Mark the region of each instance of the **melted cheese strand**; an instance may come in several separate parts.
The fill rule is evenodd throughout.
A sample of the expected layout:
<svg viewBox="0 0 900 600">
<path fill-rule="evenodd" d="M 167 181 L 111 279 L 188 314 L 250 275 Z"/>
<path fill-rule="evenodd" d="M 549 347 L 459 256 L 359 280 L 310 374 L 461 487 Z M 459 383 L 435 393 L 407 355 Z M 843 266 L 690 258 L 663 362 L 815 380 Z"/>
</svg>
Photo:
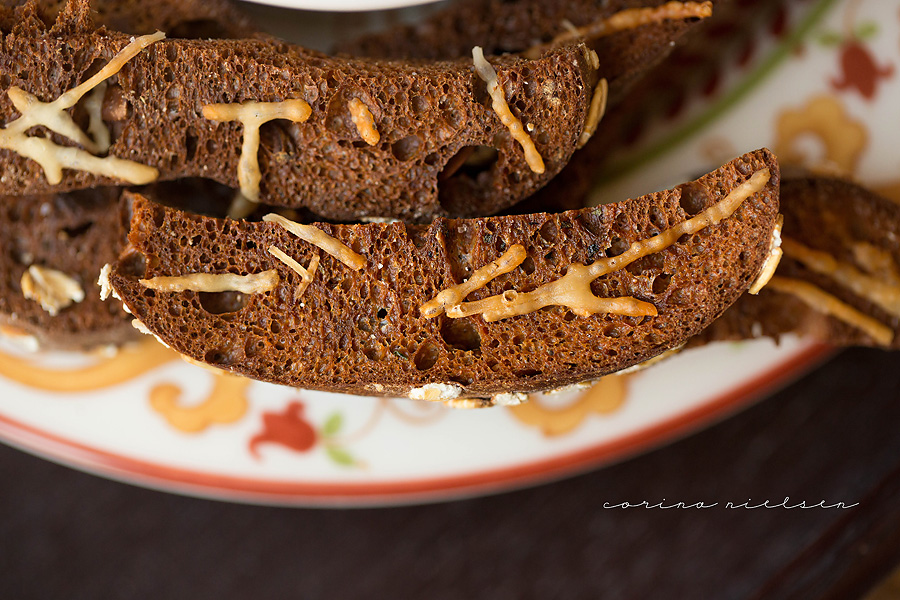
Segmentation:
<svg viewBox="0 0 900 600">
<path fill-rule="evenodd" d="M 532 171 L 539 174 L 544 173 L 545 167 L 543 160 L 530 137 L 525 131 L 521 122 L 512 112 L 505 97 L 504 92 L 499 83 L 496 71 L 484 57 L 481 47 L 475 46 L 472 51 L 474 66 L 478 75 L 487 85 L 487 90 L 492 100 L 492 107 L 503 125 L 507 127 L 511 135 L 521 146 L 525 154 L 526 163 Z"/>
<path fill-rule="evenodd" d="M 893 342 L 894 334 L 891 328 L 848 305 L 832 295 L 805 281 L 777 276 L 773 276 L 767 288 L 783 293 L 795 296 L 815 310 L 823 314 L 832 316 L 863 331 L 882 346 L 888 346 Z"/>
<path fill-rule="evenodd" d="M 755 281 L 748 290 L 748 294 L 757 295 L 771 279 L 775 272 L 783 254 L 781 233 L 783 225 L 783 215 L 779 214 L 770 242 L 769 252 L 762 267 L 759 275 Z"/>
<path fill-rule="evenodd" d="M 427 318 L 433 318 L 443 313 L 446 307 L 455 305 L 460 303 L 471 293 L 483 287 L 498 276 L 510 272 L 521 264 L 527 256 L 524 247 L 520 244 L 514 244 L 499 258 L 475 271 L 467 281 L 456 285 L 442 291 L 434 298 L 420 307 L 421 315 Z"/>
<path fill-rule="evenodd" d="M 860 271 L 852 265 L 838 261 L 828 253 L 812 249 L 790 238 L 784 238 L 783 243 L 783 249 L 787 256 L 796 260 L 812 271 L 829 277 L 839 284 L 847 288 L 857 295 L 870 301 L 895 317 L 900 317 L 900 286 L 865 274 Z"/>
<path fill-rule="evenodd" d="M 594 91 L 583 131 L 575 148 L 580 149 L 588 142 L 595 132 L 599 123 L 605 114 L 608 94 L 608 81 L 604 78 L 599 81 Z"/>
<path fill-rule="evenodd" d="M 63 168 L 77 170 L 121 180 L 138 185 L 143 185 L 155 181 L 158 176 L 158 169 L 113 156 L 97 157 L 80 148 L 59 146 L 47 138 L 31 137 L 20 134 L 7 137 L 4 131 L 0 129 L 0 147 L 12 150 L 24 157 L 32 159 L 43 168 L 48 183 L 54 185 L 61 182 Z"/>
<path fill-rule="evenodd" d="M 320 248 L 353 270 L 358 270 L 364 267 L 366 263 L 365 258 L 323 231 L 314 226 L 297 223 L 275 213 L 271 213 L 263 217 L 264 221 L 278 224 L 283 228 L 297 237 Z"/>
<path fill-rule="evenodd" d="M 709 226 L 715 225 L 733 214 L 746 199 L 763 189 L 770 179 L 770 172 L 767 167 L 756 172 L 745 182 L 730 192 L 724 199 L 693 217 L 651 238 L 635 242 L 621 255 L 597 260 L 590 267 L 592 273 L 596 277 L 616 271 L 643 257 L 660 251 L 672 245 L 683 235 L 691 235 Z"/>
<path fill-rule="evenodd" d="M 262 124 L 272 120 L 285 119 L 301 123 L 306 121 L 311 114 L 311 106 L 301 98 L 277 102 L 262 102 L 248 101 L 241 104 L 211 104 L 203 106 L 202 113 L 204 118 L 215 121 L 240 121 L 243 127 L 243 138 L 241 154 L 238 166 L 238 178 L 241 192 L 249 201 L 259 202 L 259 185 L 261 178 L 258 160 L 258 154 L 260 138 L 259 130 Z"/>
<path fill-rule="evenodd" d="M 89 122 L 87 130 L 91 136 L 96 148 L 95 152 L 99 154 L 104 154 L 108 152 L 111 144 L 111 138 L 109 129 L 102 118 L 102 105 L 108 85 L 105 81 L 99 84 L 88 96 L 85 100 L 83 105 L 89 117 Z"/>
<path fill-rule="evenodd" d="M 365 104 L 358 98 L 352 98 L 349 103 L 349 108 L 352 120 L 358 132 L 362 138 L 368 145 L 373 146 L 378 144 L 380 140 L 380 135 L 374 125 L 374 118 L 371 112 Z"/>
<path fill-rule="evenodd" d="M 110 156 L 100 158 L 90 154 L 109 150 L 109 134 L 99 115 L 102 96 L 98 90 L 89 99 L 87 107 L 90 117 L 90 129 L 96 139 L 91 138 L 75 124 L 71 116 L 64 111 L 74 106 L 87 92 L 102 85 L 105 80 L 114 75 L 132 58 L 149 45 L 165 37 L 161 31 L 157 33 L 136 38 L 119 52 L 97 73 L 81 84 L 65 92 L 52 102 L 42 102 L 35 96 L 15 86 L 9 87 L 7 94 L 21 116 L 0 130 L 0 148 L 11 150 L 38 163 L 43 169 L 48 182 L 55 185 L 61 181 L 63 168 L 79 170 L 140 185 L 152 182 L 158 177 L 158 169 Z M 86 149 L 59 146 L 47 138 L 29 136 L 25 133 L 34 126 L 42 126 L 79 144 Z"/>
<path fill-rule="evenodd" d="M 301 298 L 312 281 L 319 265 L 320 260 L 318 254 L 314 254 L 310 260 L 307 270 L 310 276 L 308 281 L 302 280 L 295 290 L 294 297 L 295 301 L 297 301 Z"/>
<path fill-rule="evenodd" d="M 591 281 L 601 276 L 616 271 L 645 256 L 662 250 L 672 245 L 683 235 L 695 233 L 728 217 L 748 198 L 763 189 L 770 178 L 769 168 L 765 168 L 756 172 L 745 182 L 733 190 L 721 201 L 689 219 L 651 238 L 633 243 L 626 252 L 615 257 L 600 259 L 589 266 L 576 263 L 569 265 L 566 275 L 529 292 L 521 294 L 511 290 L 479 301 L 460 304 L 447 310 L 447 315 L 453 319 L 482 313 L 487 322 L 528 313 L 547 306 L 556 305 L 569 307 L 576 315 L 583 316 L 603 312 L 635 316 L 653 316 L 657 314 L 654 305 L 631 298 L 597 298 L 590 290 Z"/>
<path fill-rule="evenodd" d="M 608 36 L 622 31 L 634 29 L 641 26 L 671 20 L 683 20 L 691 18 L 705 18 L 712 15 L 712 3 L 708 1 L 704 2 L 680 2 L 672 1 L 658 7 L 638 8 L 626 9 L 616 13 L 605 19 L 600 20 L 582 27 L 576 28 L 567 27 L 549 43 L 535 46 L 522 53 L 528 58 L 537 58 L 546 50 L 568 44 L 580 39 L 593 39 Z"/>
<path fill-rule="evenodd" d="M 259 273 L 244 275 L 238 275 L 230 273 L 223 274 L 195 273 L 178 276 L 161 276 L 148 279 L 139 279 L 140 283 L 148 288 L 163 292 L 180 292 L 189 290 L 199 292 L 222 292 L 231 291 L 249 294 L 257 294 L 272 291 L 278 284 L 280 279 L 277 270 L 271 269 Z"/>
<path fill-rule="evenodd" d="M 310 272 L 291 257 L 275 246 L 270 246 L 267 251 L 274 256 L 290 268 L 300 275 L 303 282 L 309 282 L 312 280 L 312 276 Z"/>
<path fill-rule="evenodd" d="M 482 313 L 485 321 L 490 322 L 525 314 L 553 305 L 565 306 L 578 316 L 588 316 L 598 313 L 608 313 L 632 316 L 657 316 L 657 310 L 653 304 L 629 297 L 617 298 L 597 298 L 590 289 L 593 278 L 589 267 L 578 263 L 572 263 L 564 276 L 527 293 L 518 293 L 512 290 L 482 300 L 460 304 L 447 310 L 447 315 L 453 319 Z"/>
</svg>

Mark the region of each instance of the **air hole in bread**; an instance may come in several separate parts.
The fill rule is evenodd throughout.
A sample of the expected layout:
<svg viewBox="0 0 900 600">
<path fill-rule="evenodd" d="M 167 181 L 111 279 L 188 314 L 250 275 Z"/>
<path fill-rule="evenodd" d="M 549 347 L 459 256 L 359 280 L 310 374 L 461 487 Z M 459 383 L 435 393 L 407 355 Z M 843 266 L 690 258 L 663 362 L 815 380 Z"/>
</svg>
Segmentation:
<svg viewBox="0 0 900 600">
<path fill-rule="evenodd" d="M 397 160 L 404 162 L 411 160 L 417 157 L 423 145 L 421 137 L 417 134 L 411 134 L 395 142 L 391 146 L 391 152 Z"/>
<path fill-rule="evenodd" d="M 413 360 L 416 369 L 422 371 L 430 369 L 435 365 L 439 357 L 439 349 L 436 344 L 430 341 L 425 341 L 418 349 L 414 355 Z"/>
<path fill-rule="evenodd" d="M 693 216 L 703 211 L 707 206 L 710 200 L 707 190 L 695 182 L 679 186 L 680 194 L 680 206 L 688 215 Z"/>
<path fill-rule="evenodd" d="M 532 369 L 521 369 L 513 372 L 515 377 L 525 378 L 530 377 L 534 377 L 538 376 L 542 374 L 542 370 Z"/>
<path fill-rule="evenodd" d="M 468 319 L 451 319 L 442 317 L 440 333 L 442 338 L 447 345 L 458 350 L 469 351 L 474 351 L 480 349 L 481 343 L 481 336 L 475 324 Z"/>
<path fill-rule="evenodd" d="M 204 362 L 214 365 L 221 365 L 225 366 L 233 364 L 236 358 L 232 351 L 225 350 L 216 348 L 217 349 L 212 349 L 206 352 L 204 356 Z"/>
<path fill-rule="evenodd" d="M 499 152 L 495 147 L 480 145 L 470 145 L 462 148 L 447 162 L 438 176 L 438 181 L 446 181 L 455 176 L 466 177 L 476 183 L 481 174 L 490 171 L 499 159 Z"/>
<path fill-rule="evenodd" d="M 533 260 L 530 256 L 526 256 L 521 265 L 520 266 L 522 270 L 527 274 L 525 275 L 531 275 L 535 270 L 535 265 Z"/>
<path fill-rule="evenodd" d="M 377 318 L 382 319 L 384 319 L 387 315 L 387 310 L 384 308 L 380 308 L 377 312 L 376 314 Z"/>
<path fill-rule="evenodd" d="M 186 161 L 192 161 L 195 157 L 198 144 L 198 137 L 189 132 L 185 134 L 185 145 Z"/>
<path fill-rule="evenodd" d="M 655 294 L 661 294 L 665 292 L 669 285 L 671 280 L 671 275 L 667 274 L 661 274 L 654 278 L 652 285 L 652 292 Z"/>
<path fill-rule="evenodd" d="M 649 215 L 650 221 L 657 229 L 664 229 L 668 228 L 668 220 L 665 214 L 659 207 L 654 205 L 649 208 Z"/>
<path fill-rule="evenodd" d="M 220 315 L 237 312 L 246 307 L 249 302 L 249 296 L 240 292 L 228 291 L 223 292 L 201 292 L 198 294 L 201 307 L 208 313 Z"/>
<path fill-rule="evenodd" d="M 126 276 L 142 278 L 146 275 L 147 265 L 146 257 L 142 254 L 133 250 L 119 259 L 118 271 Z"/>
<path fill-rule="evenodd" d="M 93 222 L 89 221 L 89 222 L 77 226 L 69 227 L 65 227 L 60 230 L 60 233 L 67 239 L 76 238 L 85 234 L 93 226 Z"/>
<path fill-rule="evenodd" d="M 610 246 L 606 252 L 607 257 L 613 257 L 621 255 L 625 252 L 630 248 L 630 244 L 621 238 L 615 237 L 612 241 Z"/>
<path fill-rule="evenodd" d="M 549 220 L 540 227 L 538 232 L 539 236 L 546 242 L 549 244 L 553 244 L 557 241 L 558 235 L 558 228 L 553 220 Z"/>
<path fill-rule="evenodd" d="M 384 360 L 387 355 L 387 351 L 383 345 L 376 342 L 369 343 L 363 349 L 363 353 L 369 360 L 378 361 Z"/>
</svg>

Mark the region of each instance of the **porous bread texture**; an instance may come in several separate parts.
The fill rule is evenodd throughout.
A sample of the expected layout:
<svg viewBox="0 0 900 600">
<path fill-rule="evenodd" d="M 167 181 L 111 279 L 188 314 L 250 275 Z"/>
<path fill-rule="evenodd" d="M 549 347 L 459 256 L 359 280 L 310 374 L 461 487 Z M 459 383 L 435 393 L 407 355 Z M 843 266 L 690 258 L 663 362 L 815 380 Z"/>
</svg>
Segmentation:
<svg viewBox="0 0 900 600">
<path fill-rule="evenodd" d="M 91 22 L 95 25 L 136 35 L 149 34 L 159 30 L 165 31 L 170 38 L 212 38 L 231 39 L 251 37 L 259 34 L 259 30 L 247 16 L 230 0 L 156 0 L 152 2 L 143 2 L 135 0 L 35 0 L 35 15 L 48 27 L 52 27 L 62 12 L 69 11 L 68 15 L 64 14 L 57 29 L 84 27 L 84 23 Z M 26 4 L 25 0 L 1 0 L 0 5 L 9 9 Z M 80 19 L 81 25 L 75 25 Z"/>
<path fill-rule="evenodd" d="M 430 383 L 460 386 L 460 398 L 487 398 L 500 393 L 550 389 L 595 378 L 645 360 L 684 342 L 714 319 L 754 281 L 767 254 L 778 208 L 779 171 L 774 157 L 766 149 L 745 155 L 696 181 L 634 200 L 571 212 L 459 220 L 437 219 L 429 226 L 378 223 L 359 225 L 315 224 L 366 258 L 366 268 L 356 272 L 273 224 L 210 219 L 161 207 L 136 197 L 129 248 L 113 267 L 110 283 L 136 317 L 174 349 L 194 359 L 253 378 L 298 387 L 371 395 L 405 395 Z M 604 314 L 581 318 L 557 306 L 487 324 L 480 316 L 452 319 L 444 315 L 430 319 L 420 315 L 420 307 L 441 291 L 464 280 L 480 267 L 498 258 L 510 245 L 521 244 L 528 255 L 519 268 L 495 278 L 467 299 L 476 300 L 511 290 L 528 291 L 561 277 L 569 264 L 621 254 L 633 242 L 646 239 L 706 209 L 765 167 L 772 173 L 764 189 L 743 202 L 732 216 L 597 280 L 590 289 L 599 297 L 632 296 L 654 304 L 659 316 L 638 318 Z M 199 272 L 247 274 L 278 268 L 282 283 L 270 293 L 227 298 L 190 292 L 163 294 L 140 285 L 139 278 Z M 318 271 L 299 302 L 293 295 L 301 277 L 266 251 L 274 245 L 305 265 L 314 253 L 322 257 Z"/>
<path fill-rule="evenodd" d="M 0 323 L 23 331 L 34 337 L 42 348 L 83 349 L 110 344 L 118 344 L 134 337 L 128 318 L 120 305 L 101 302 L 96 280 L 103 263 L 114 261 L 124 245 L 127 228 L 127 214 L 119 208 L 121 190 L 107 188 L 56 195 L 13 197 L 0 197 L 0 285 Z M 32 264 L 59 271 L 76 280 L 85 292 L 84 299 L 63 309 L 55 316 L 50 315 L 39 303 L 26 298 L 21 287 L 22 276 Z"/>
<path fill-rule="evenodd" d="M 4 259 L 0 265 L 0 337 L 11 335 L 28 340 L 35 349 L 85 350 L 122 344 L 137 337 L 129 316 L 116 304 L 101 302 L 98 296 L 97 276 L 102 266 L 115 260 L 125 243 L 128 217 L 119 203 L 122 189 L 103 188 L 75 192 L 0 198 L 0 245 Z M 91 23 L 138 34 L 150 33 L 159 29 L 168 30 L 170 37 L 245 37 L 255 32 L 255 27 L 227 0 L 163 0 L 151 4 L 126 0 L 94 1 L 88 14 L 88 2 L 70 2 L 56 31 L 64 30 L 66 24 L 75 30 L 92 28 Z M 32 263 L 56 269 L 74 277 L 85 290 L 85 300 L 67 307 L 52 317 L 35 302 L 24 297 L 20 278 Z M 66 1 L 43 0 L 14 12 L 13 7 L 26 3 L 4 0 L 0 12 L 7 10 L 8 22 L 20 25 L 20 34 L 25 35 L 53 26 Z M 185 189 L 183 196 L 196 199 L 196 189 Z M 26 23 L 33 23 L 30 33 Z"/>
<path fill-rule="evenodd" d="M 536 127 L 530 134 L 547 168 L 540 176 L 528 168 L 522 151 L 492 109 L 483 82 L 475 75 L 470 58 L 451 63 L 416 64 L 328 58 L 285 44 L 256 40 L 165 40 L 152 45 L 125 66 L 108 89 L 103 108 L 114 138 L 109 154 L 158 168 L 162 179 L 201 176 L 237 188 L 243 131 L 239 122 L 214 122 L 202 116 L 203 105 L 304 99 L 313 110 L 306 123 L 275 121 L 262 125 L 258 156 L 262 175 L 260 202 L 309 210 L 328 218 L 349 220 L 372 214 L 416 221 L 439 215 L 463 216 L 494 213 L 508 207 L 546 183 L 569 160 L 583 128 L 596 78 L 583 47 L 573 46 L 532 61 L 511 57 L 491 58 L 511 108 L 521 120 Z M 0 49 L 0 68 L 9 82 L 47 101 L 82 81 L 94 62 L 108 60 L 129 40 L 128 36 L 100 31 L 52 35 L 33 23 L 28 34 L 4 35 Z M 0 154 L 7 194 L 22 194 L 76 189 L 118 182 L 83 172 L 66 170 L 61 183 L 51 187 L 37 164 L 5 149 Z M 476 173 L 464 168 L 439 179 L 443 169 L 458 153 L 484 146 L 499 150 L 497 161 Z M 381 138 L 376 146 L 366 144 L 350 117 L 349 101 L 359 97 L 371 111 Z M 0 96 L 0 121 L 9 122 L 17 115 L 7 95 Z"/>
<path fill-rule="evenodd" d="M 827 252 L 836 260 L 879 278 L 886 283 L 900 276 L 900 205 L 879 196 L 852 182 L 827 177 L 805 176 L 783 180 L 781 193 L 784 221 L 782 236 L 818 251 Z M 777 338 L 788 333 L 797 333 L 825 343 L 841 346 L 883 346 L 858 327 L 838 318 L 819 313 L 794 295 L 763 288 L 758 296 L 744 296 L 690 344 L 699 345 L 713 341 L 728 341 L 767 337 Z M 833 277 L 813 272 L 785 251 L 775 276 L 807 282 L 894 331 L 893 341 L 886 347 L 900 350 L 900 318 L 837 282 Z M 871 266 L 860 260 L 858 254 L 861 243 L 885 258 L 887 273 L 871 273 Z"/>
<path fill-rule="evenodd" d="M 540 43 L 547 43 L 566 30 L 566 22 L 576 27 L 589 25 L 625 9 L 661 5 L 666 0 L 521 0 L 514 2 L 499 0 L 463 0 L 455 3 L 418 23 L 398 26 L 337 45 L 337 51 L 350 55 L 395 59 L 448 60 L 469 55 L 473 46 L 482 46 L 485 54 L 522 53 Z M 669 21 L 586 41 L 599 57 L 598 74 L 609 81 L 611 101 L 614 105 L 642 74 L 667 56 L 677 41 L 694 26 L 695 20 Z"/>
</svg>

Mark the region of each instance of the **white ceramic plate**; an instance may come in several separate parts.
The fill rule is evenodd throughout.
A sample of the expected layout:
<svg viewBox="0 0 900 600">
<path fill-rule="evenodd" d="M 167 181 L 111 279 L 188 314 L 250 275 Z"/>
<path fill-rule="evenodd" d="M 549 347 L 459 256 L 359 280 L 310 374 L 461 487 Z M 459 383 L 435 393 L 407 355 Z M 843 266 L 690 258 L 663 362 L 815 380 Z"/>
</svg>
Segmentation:
<svg viewBox="0 0 900 600">
<path fill-rule="evenodd" d="M 232 378 L 223 378 L 186 364 L 152 341 L 111 358 L 24 354 L 0 347 L 0 436 L 8 443 L 77 468 L 147 486 L 226 500 L 324 506 L 391 504 L 439 500 L 502 490 L 557 478 L 644 451 L 733 412 L 819 359 L 826 349 L 789 338 L 779 348 L 767 341 L 712 346 L 684 353 L 638 374 L 608 377 L 592 389 L 538 397 L 520 407 L 467 412 L 402 400 L 381 400 L 293 390 Z M 737 64 L 720 73 L 709 94 L 689 102 L 683 110 L 647 127 L 654 133 L 619 155 L 608 182 L 597 194 L 606 200 L 636 195 L 677 184 L 744 151 L 766 145 L 797 160 L 839 168 L 887 194 L 900 195 L 900 74 L 900 9 L 893 3 L 870 0 L 839 2 L 820 0 L 792 4 L 786 25 L 760 37 Z M 802 46 L 792 47 L 787 41 L 797 30 L 804 34 Z"/>
<path fill-rule="evenodd" d="M 293 9 L 300 9 L 335 12 L 362 11 L 371 11 L 401 8 L 438 2 L 441 0 L 317 0 L 244 0 L 249 2 Z"/>
</svg>

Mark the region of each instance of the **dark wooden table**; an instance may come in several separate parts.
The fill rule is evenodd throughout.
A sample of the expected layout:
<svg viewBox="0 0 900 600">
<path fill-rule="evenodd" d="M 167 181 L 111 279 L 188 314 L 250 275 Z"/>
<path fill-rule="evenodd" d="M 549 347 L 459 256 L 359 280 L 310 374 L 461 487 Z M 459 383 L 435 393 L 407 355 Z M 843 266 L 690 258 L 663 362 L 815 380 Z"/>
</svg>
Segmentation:
<svg viewBox="0 0 900 600">
<path fill-rule="evenodd" d="M 900 564 L 900 356 L 866 349 L 844 352 L 792 386 L 736 416 L 694 436 L 616 466 L 549 485 L 490 497 L 434 505 L 365 510 L 304 510 L 235 505 L 174 496 L 102 480 L 0 446 L 0 599 L 194 598 L 492 598 L 857 598 Z M 779 504 L 787 497 L 796 502 L 857 505 L 848 509 L 725 509 L 726 501 Z M 602 505 L 662 501 L 720 503 L 709 509 L 604 509 Z"/>
</svg>

